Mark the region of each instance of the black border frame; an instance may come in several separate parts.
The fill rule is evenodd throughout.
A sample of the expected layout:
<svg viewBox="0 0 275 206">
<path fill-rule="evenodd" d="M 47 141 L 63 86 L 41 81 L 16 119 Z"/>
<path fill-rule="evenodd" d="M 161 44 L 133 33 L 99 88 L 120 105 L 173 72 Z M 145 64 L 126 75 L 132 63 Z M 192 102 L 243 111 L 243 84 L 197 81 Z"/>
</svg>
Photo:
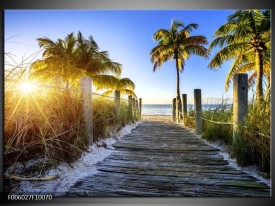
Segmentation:
<svg viewBox="0 0 275 206">
<path fill-rule="evenodd" d="M 0 20 L 1 22 L 1 35 L 0 33 L 1 51 L 0 60 L 2 68 L 4 68 L 4 10 L 15 9 L 47 9 L 62 10 L 66 9 L 73 10 L 85 10 L 89 9 L 94 10 L 182 10 L 205 10 L 228 9 L 250 9 L 254 8 L 261 9 L 272 9 L 271 0 L 251 0 L 247 1 L 220 0 L 135 0 L 137 1 L 131 0 L 49 0 L 45 1 L 33 0 L 5 0 L 1 2 Z M 59 204 L 63 205 L 68 204 L 78 205 L 78 204 L 101 205 L 155 205 L 235 205 L 249 205 L 253 206 L 258 205 L 271 205 L 274 199 L 273 184 L 271 184 L 271 198 L 187 198 L 156 198 L 139 198 L 135 197 L 131 198 L 113 198 L 109 197 L 95 198 L 55 198 L 51 201 L 45 202 L 4 202 L 8 204 L 36 204 L 43 205 L 54 204 Z M 0 106 L 0 115 L 1 119 L 0 130 L 1 134 L 0 143 L 0 154 L 3 154 L 3 128 L 4 112 L 2 108 L 4 107 L 4 78 L 4 69 L 2 69 L 0 76 L 0 93 L 1 97 Z M 3 155 L 1 155 L 0 162 L 0 191 L 3 195 Z M 274 122 L 271 121 L 271 136 L 273 136 Z M 272 155 L 271 156 L 271 168 L 274 172 L 274 167 Z M 273 104 L 275 97 L 272 96 L 272 104 L 271 117 L 273 112 Z M 274 146 L 274 140 L 271 139 L 271 153 Z M 271 171 L 271 180 L 273 183 L 273 176 Z M 271 21 L 272 27 L 274 26 L 274 21 Z M 272 41 L 272 48 L 274 48 L 274 41 Z M 272 80 L 272 89 L 275 84 Z M 274 20 L 273 14 L 271 20 Z M 274 56 L 272 52 L 272 57 Z"/>
</svg>

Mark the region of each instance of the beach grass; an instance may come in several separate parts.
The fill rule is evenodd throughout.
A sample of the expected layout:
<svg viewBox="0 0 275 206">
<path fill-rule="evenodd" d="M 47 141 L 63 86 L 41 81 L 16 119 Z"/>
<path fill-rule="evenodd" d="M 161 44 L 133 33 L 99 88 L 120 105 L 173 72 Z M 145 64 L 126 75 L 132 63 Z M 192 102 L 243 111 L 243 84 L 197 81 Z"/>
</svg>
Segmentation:
<svg viewBox="0 0 275 206">
<path fill-rule="evenodd" d="M 271 113 L 271 105 L 268 100 L 264 100 L 260 102 L 250 103 L 248 110 L 248 114 L 246 118 L 244 124 L 239 125 L 239 132 L 236 137 L 232 144 L 231 150 L 234 157 L 237 159 L 238 163 L 245 166 L 248 165 L 256 164 L 263 173 L 268 177 L 270 173 L 270 157 L 271 135 L 270 131 Z"/>
<path fill-rule="evenodd" d="M 23 94 L 17 90 L 16 83 L 7 83 L 5 89 L 5 104 L 4 108 L 5 114 L 4 118 L 5 122 L 4 133 L 5 161 L 5 165 L 11 165 L 17 162 L 25 161 L 38 156 L 43 156 L 51 162 L 60 162 L 64 161 L 68 163 L 73 162 L 79 158 L 83 151 L 87 149 L 89 140 L 85 133 L 85 126 L 83 114 L 83 105 L 80 92 L 57 91 L 52 89 L 44 88 L 39 88 L 35 93 Z M 135 122 L 138 116 L 128 116 L 128 107 L 126 102 L 122 102 L 120 112 L 117 119 L 115 115 L 114 102 L 105 98 L 101 98 L 93 97 L 92 103 L 93 113 L 93 137 L 95 142 L 101 138 L 105 138 L 122 128 L 126 124 Z"/>
<path fill-rule="evenodd" d="M 203 131 L 202 138 L 204 138 L 213 141 L 219 139 L 223 140 L 226 144 L 231 144 L 233 133 L 233 125 L 222 124 L 223 123 L 232 123 L 233 109 L 231 106 L 229 109 L 227 105 L 220 105 L 214 109 L 210 110 L 211 109 L 203 111 L 203 117 L 206 119 L 216 122 L 220 122 L 221 124 L 215 124 L 215 123 L 203 120 Z"/>
<path fill-rule="evenodd" d="M 270 101 L 264 100 L 259 103 L 255 102 L 248 105 L 248 114 L 244 121 L 244 123 L 239 125 L 238 133 L 233 134 L 233 125 L 216 124 L 208 121 L 203 120 L 203 129 L 202 138 L 210 141 L 222 140 L 229 147 L 229 151 L 232 157 L 236 158 L 239 165 L 243 166 L 256 165 L 263 174 L 263 175 L 268 177 L 270 174 L 270 124 L 271 120 Z M 206 119 L 218 122 L 231 123 L 233 120 L 233 107 L 229 108 L 225 105 L 221 105 L 214 110 L 203 110 L 203 117 Z M 195 110 L 190 110 L 185 120 L 185 125 L 188 127 L 195 128 Z"/>
</svg>

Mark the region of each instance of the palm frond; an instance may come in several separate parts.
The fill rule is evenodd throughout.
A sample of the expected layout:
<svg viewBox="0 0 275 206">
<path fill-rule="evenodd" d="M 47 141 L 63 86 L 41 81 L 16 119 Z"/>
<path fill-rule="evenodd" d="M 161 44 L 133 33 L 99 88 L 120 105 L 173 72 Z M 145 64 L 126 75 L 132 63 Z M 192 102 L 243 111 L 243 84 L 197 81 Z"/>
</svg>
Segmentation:
<svg viewBox="0 0 275 206">
<path fill-rule="evenodd" d="M 173 30 L 177 30 L 179 26 L 180 27 L 184 27 L 184 25 L 182 21 L 177 19 L 173 19 L 172 18 L 171 23 L 170 29 Z"/>
<path fill-rule="evenodd" d="M 137 96 L 133 90 L 127 89 L 124 89 L 120 90 L 121 94 L 124 95 L 131 96 L 135 98 L 137 98 Z"/>
<path fill-rule="evenodd" d="M 234 32 L 239 26 L 239 24 L 238 23 L 228 22 L 218 28 L 213 35 L 214 38 L 219 37 L 221 37 L 234 34 Z"/>
<path fill-rule="evenodd" d="M 211 52 L 213 48 L 217 46 L 222 47 L 226 45 L 230 45 L 234 42 L 235 38 L 234 40 L 234 35 L 226 35 L 224 36 L 218 37 L 211 42 L 208 48 L 209 51 Z"/>
<path fill-rule="evenodd" d="M 134 90 L 135 89 L 135 85 L 133 81 L 131 79 L 127 78 L 123 78 L 119 80 L 119 85 L 120 83 L 119 88 L 127 88 L 131 90 Z"/>
<path fill-rule="evenodd" d="M 47 37 L 43 37 L 45 38 L 37 38 L 38 43 L 40 48 L 42 47 L 47 48 L 53 46 L 55 46 L 55 44 L 52 40 Z"/>
<path fill-rule="evenodd" d="M 169 31 L 164 29 L 159 29 L 158 31 L 154 33 L 153 38 L 154 41 L 159 41 L 165 38 L 169 35 Z"/>
<path fill-rule="evenodd" d="M 254 85 L 255 85 L 257 76 L 257 73 L 255 72 L 252 74 L 251 75 L 248 80 L 248 86 L 251 87 Z"/>
<path fill-rule="evenodd" d="M 220 67 L 224 61 L 235 58 L 238 55 L 242 53 L 243 53 L 244 50 L 247 50 L 247 44 L 245 43 L 239 43 L 237 44 L 229 45 L 220 50 L 213 58 L 208 66 L 208 67 L 212 69 L 216 69 Z"/>
<path fill-rule="evenodd" d="M 201 35 L 196 35 L 198 36 L 191 36 L 188 38 L 184 40 L 183 41 L 184 44 L 187 45 L 204 45 L 208 44 L 206 37 Z M 181 42 L 180 40 L 179 43 Z"/>
<path fill-rule="evenodd" d="M 235 74 L 244 73 L 250 72 L 254 68 L 255 64 L 253 63 L 247 63 L 245 64 L 241 64 L 236 66 L 232 66 L 228 73 L 227 77 L 226 78 L 225 87 L 225 91 L 228 91 L 229 86 L 233 78 L 233 77 Z"/>
<path fill-rule="evenodd" d="M 203 57 L 208 58 L 209 54 L 208 50 L 203 46 L 197 45 L 188 45 L 186 46 L 185 47 L 185 51 L 187 51 L 190 53 L 188 54 L 193 54 Z"/>
<path fill-rule="evenodd" d="M 119 82 L 118 78 L 115 77 L 111 75 L 94 75 L 96 76 L 91 76 L 92 80 L 92 82 L 96 87 L 98 90 L 103 89 L 110 89 L 114 90 L 119 86 Z"/>
</svg>

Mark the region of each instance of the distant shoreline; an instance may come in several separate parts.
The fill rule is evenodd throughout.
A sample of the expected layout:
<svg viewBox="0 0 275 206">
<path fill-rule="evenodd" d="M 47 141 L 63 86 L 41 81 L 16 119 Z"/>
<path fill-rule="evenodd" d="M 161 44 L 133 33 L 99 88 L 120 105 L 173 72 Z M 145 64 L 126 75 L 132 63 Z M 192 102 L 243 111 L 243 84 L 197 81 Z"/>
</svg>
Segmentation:
<svg viewBox="0 0 275 206">
<path fill-rule="evenodd" d="M 143 115 L 142 113 L 142 116 L 173 116 L 171 115 L 159 114 L 153 115 L 155 114 L 149 115 L 151 114 L 145 114 Z"/>
</svg>

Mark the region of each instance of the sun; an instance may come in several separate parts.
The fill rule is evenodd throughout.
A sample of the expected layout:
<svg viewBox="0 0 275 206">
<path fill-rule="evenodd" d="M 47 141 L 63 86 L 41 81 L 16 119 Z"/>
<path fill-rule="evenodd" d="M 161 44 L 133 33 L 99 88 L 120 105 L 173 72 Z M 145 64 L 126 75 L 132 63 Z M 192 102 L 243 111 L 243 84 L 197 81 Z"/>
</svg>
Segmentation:
<svg viewBox="0 0 275 206">
<path fill-rule="evenodd" d="M 36 85 L 32 82 L 28 81 L 24 82 L 23 82 L 19 84 L 19 88 L 22 93 L 25 94 L 33 93 L 36 89 Z"/>
</svg>

